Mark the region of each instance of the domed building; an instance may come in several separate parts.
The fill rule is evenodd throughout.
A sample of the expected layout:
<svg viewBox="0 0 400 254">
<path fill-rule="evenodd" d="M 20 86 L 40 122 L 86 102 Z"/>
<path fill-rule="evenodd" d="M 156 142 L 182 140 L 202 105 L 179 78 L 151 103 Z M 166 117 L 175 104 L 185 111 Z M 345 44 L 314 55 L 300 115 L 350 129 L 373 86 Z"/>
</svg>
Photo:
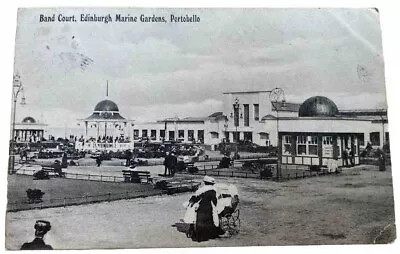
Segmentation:
<svg viewBox="0 0 400 254">
<path fill-rule="evenodd" d="M 94 152 L 107 150 L 112 151 L 124 151 L 128 149 L 133 149 L 133 139 L 130 137 L 132 121 L 127 119 L 120 115 L 118 104 L 108 98 L 108 90 L 107 92 L 107 98 L 101 101 L 96 104 L 92 113 L 89 117 L 82 119 L 85 127 L 84 134 L 75 144 L 76 149 L 90 151 Z"/>
<path fill-rule="evenodd" d="M 299 117 L 334 117 L 339 115 L 339 111 L 336 105 L 333 101 L 326 97 L 320 96 L 315 96 L 308 99 L 302 103 L 299 109 Z"/>
<path fill-rule="evenodd" d="M 27 116 L 23 118 L 21 122 L 15 124 L 14 135 L 13 133 L 14 140 L 18 143 L 35 143 L 41 141 L 44 136 L 45 128 L 48 125 L 41 123 L 31 116 Z"/>
<path fill-rule="evenodd" d="M 298 112 L 298 117 L 284 117 L 279 119 L 278 144 L 278 148 L 279 160 L 284 164 L 307 165 L 326 166 L 330 168 L 336 168 L 341 166 L 354 165 L 359 164 L 359 152 L 361 142 L 364 142 L 364 134 L 380 126 L 373 126 L 374 122 L 369 118 L 354 117 L 341 114 L 336 105 L 331 99 L 323 96 L 314 96 L 304 101 L 300 106 Z"/>
</svg>

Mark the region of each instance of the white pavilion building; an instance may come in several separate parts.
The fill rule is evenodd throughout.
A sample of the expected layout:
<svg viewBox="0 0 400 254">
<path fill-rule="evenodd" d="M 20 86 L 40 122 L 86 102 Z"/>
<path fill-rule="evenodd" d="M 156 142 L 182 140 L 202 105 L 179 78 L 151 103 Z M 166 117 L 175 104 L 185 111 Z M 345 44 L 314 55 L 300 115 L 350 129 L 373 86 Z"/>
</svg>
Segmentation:
<svg viewBox="0 0 400 254">
<path fill-rule="evenodd" d="M 110 99 L 104 99 L 96 105 L 92 114 L 89 117 L 79 120 L 84 122 L 85 133 L 83 137 L 76 141 L 75 146 L 76 149 L 93 152 L 100 151 L 123 151 L 134 148 L 134 142 L 132 137 L 130 137 L 131 129 L 134 121 L 126 119 L 120 115 L 118 105 Z"/>
</svg>

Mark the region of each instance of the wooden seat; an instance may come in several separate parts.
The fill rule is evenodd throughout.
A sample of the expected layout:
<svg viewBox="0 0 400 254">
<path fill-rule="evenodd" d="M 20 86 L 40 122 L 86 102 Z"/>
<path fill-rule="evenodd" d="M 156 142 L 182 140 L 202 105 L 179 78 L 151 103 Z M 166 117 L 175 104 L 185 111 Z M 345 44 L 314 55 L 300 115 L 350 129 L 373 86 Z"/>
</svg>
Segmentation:
<svg viewBox="0 0 400 254">
<path fill-rule="evenodd" d="M 153 179 L 149 171 L 143 171 L 127 170 L 123 170 L 124 182 L 137 183 L 142 183 L 142 180 L 145 179 L 146 183 L 153 183 Z"/>
<path fill-rule="evenodd" d="M 54 169 L 53 167 L 49 166 L 42 166 L 42 170 L 46 171 L 48 173 L 53 173 L 57 175 L 57 174 Z M 61 177 L 65 177 L 65 172 L 61 172 L 61 176 L 60 174 Z"/>
</svg>

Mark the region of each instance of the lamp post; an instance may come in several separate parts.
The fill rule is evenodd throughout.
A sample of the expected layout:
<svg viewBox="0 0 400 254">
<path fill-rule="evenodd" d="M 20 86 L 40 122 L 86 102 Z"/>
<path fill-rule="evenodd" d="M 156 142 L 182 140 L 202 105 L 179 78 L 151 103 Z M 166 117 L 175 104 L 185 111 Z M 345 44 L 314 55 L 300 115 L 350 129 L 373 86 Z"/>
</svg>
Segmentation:
<svg viewBox="0 0 400 254">
<path fill-rule="evenodd" d="M 13 111 L 12 126 L 11 135 L 10 148 L 9 169 L 9 174 L 11 174 L 15 173 L 15 142 L 16 142 L 14 134 L 15 130 L 16 114 L 16 108 L 18 97 L 21 91 L 23 94 L 23 87 L 21 79 L 19 74 L 15 74 L 13 78 L 13 86 L 12 90 L 13 94 L 12 93 L 13 99 Z M 25 97 L 24 94 L 21 100 L 21 105 L 27 104 L 25 102 Z"/>
<path fill-rule="evenodd" d="M 273 107 L 277 113 L 276 122 L 276 133 L 277 160 L 276 164 L 277 172 L 277 180 L 280 180 L 281 176 L 281 173 L 280 160 L 282 156 L 281 154 L 282 154 L 281 150 L 279 146 L 279 109 L 281 108 L 282 109 L 286 108 L 286 102 L 285 97 L 284 90 L 280 88 L 275 88 L 270 91 L 270 93 L 269 97 Z M 276 104 L 281 103 L 280 108 L 278 105 Z"/>
<path fill-rule="evenodd" d="M 228 138 L 229 140 L 229 136 L 227 134 L 228 123 L 226 117 L 225 120 L 224 127 L 225 131 L 224 135 L 225 137 L 225 141 L 226 143 Z"/>
<path fill-rule="evenodd" d="M 231 113 L 231 119 L 232 117 L 234 121 L 235 131 L 234 140 L 236 144 L 235 149 L 235 155 L 234 157 L 235 159 L 238 154 L 238 143 L 240 134 L 239 136 L 238 134 L 239 118 L 243 118 L 243 114 L 239 114 L 240 106 L 239 99 L 236 97 L 234 101 L 233 107 L 234 111 L 235 112 Z M 236 139 L 235 137 L 236 135 Z"/>
</svg>

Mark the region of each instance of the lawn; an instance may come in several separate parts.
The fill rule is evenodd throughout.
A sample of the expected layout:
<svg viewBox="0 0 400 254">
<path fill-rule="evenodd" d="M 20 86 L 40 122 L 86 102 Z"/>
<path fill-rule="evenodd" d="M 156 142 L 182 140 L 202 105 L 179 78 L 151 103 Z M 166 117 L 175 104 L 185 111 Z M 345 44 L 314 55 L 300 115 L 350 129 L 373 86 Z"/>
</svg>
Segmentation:
<svg viewBox="0 0 400 254">
<path fill-rule="evenodd" d="M 8 178 L 8 205 L 7 210 L 24 209 L 36 207 L 57 206 L 67 204 L 78 204 L 84 202 L 95 202 L 105 200 L 112 200 L 124 198 L 130 198 L 140 196 L 161 194 L 161 191 L 154 189 L 152 185 L 148 184 L 137 184 L 118 182 L 119 183 L 77 180 L 73 179 L 57 178 L 53 177 L 47 180 L 33 180 L 33 176 L 19 175 L 10 175 Z M 39 189 L 45 192 L 42 203 L 30 204 L 28 202 L 26 190 L 29 189 Z"/>
</svg>

